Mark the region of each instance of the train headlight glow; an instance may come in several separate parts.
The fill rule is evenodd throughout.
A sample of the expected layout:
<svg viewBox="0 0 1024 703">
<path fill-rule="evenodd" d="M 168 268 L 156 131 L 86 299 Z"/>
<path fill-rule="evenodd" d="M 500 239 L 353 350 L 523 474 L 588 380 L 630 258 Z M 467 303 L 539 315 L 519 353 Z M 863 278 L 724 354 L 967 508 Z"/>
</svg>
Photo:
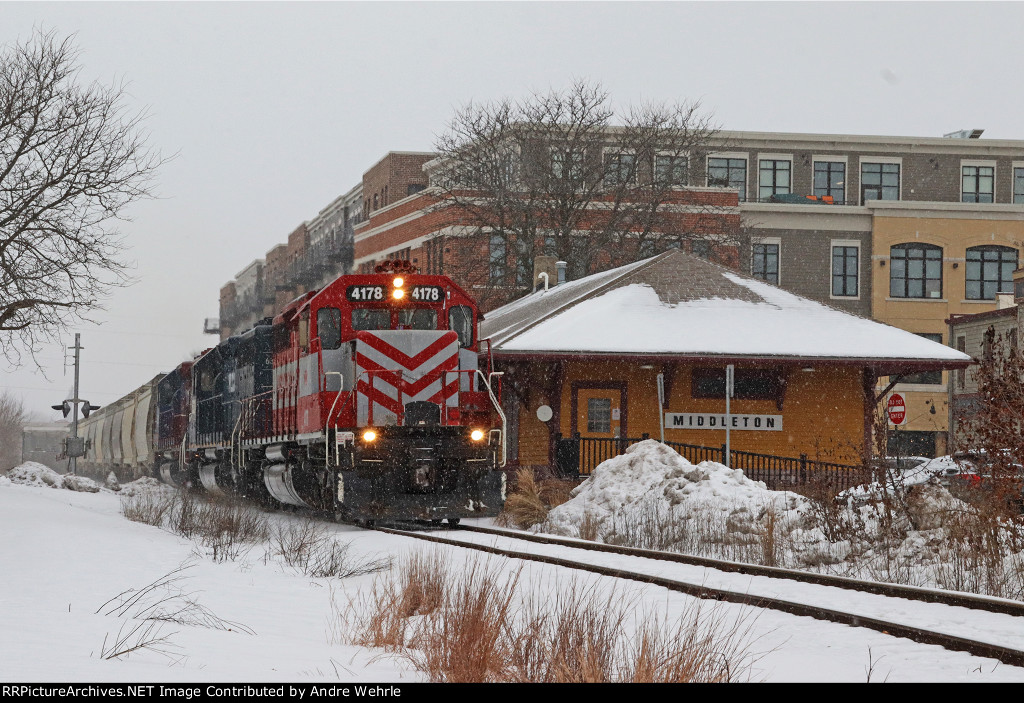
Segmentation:
<svg viewBox="0 0 1024 703">
<path fill-rule="evenodd" d="M 376 431 L 371 430 L 367 430 L 363 433 L 362 437 L 365 442 L 373 442 L 377 437 Z"/>
<path fill-rule="evenodd" d="M 404 290 L 400 289 L 395 289 L 392 294 L 395 299 L 402 299 L 404 296 Z"/>
<path fill-rule="evenodd" d="M 393 281 L 393 284 L 395 288 L 401 288 L 404 284 L 404 279 L 400 277 L 396 277 Z"/>
<path fill-rule="evenodd" d="M 484 438 L 485 434 L 482 430 L 478 429 L 473 429 L 470 436 L 473 441 L 480 441 Z"/>
</svg>

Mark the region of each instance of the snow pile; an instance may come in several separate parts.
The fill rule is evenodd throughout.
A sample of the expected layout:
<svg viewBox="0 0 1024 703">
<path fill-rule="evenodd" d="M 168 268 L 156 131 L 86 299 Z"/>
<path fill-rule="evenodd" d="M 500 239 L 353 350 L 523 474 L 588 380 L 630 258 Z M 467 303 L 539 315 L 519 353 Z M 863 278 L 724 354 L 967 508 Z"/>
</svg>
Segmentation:
<svg viewBox="0 0 1024 703">
<path fill-rule="evenodd" d="M 925 483 L 913 484 L 907 492 L 906 498 L 908 513 L 912 518 L 918 530 L 933 530 L 942 528 L 948 520 L 948 516 L 955 512 L 963 514 L 969 509 L 965 502 L 955 497 L 934 478 Z"/>
<path fill-rule="evenodd" d="M 970 470 L 959 464 L 949 454 L 934 459 L 920 458 L 919 464 L 903 469 L 889 469 L 885 478 L 885 491 L 878 481 L 853 487 L 839 494 L 839 498 L 845 502 L 852 501 L 853 506 L 882 499 L 886 493 L 907 491 L 915 486 L 936 485 L 939 478 L 957 475 Z"/>
<path fill-rule="evenodd" d="M 110 471 L 107 476 L 104 485 L 105 488 L 112 491 L 117 492 L 121 490 L 120 484 L 114 472 Z"/>
<path fill-rule="evenodd" d="M 620 542 L 627 541 L 622 534 L 641 523 L 661 523 L 695 536 L 711 524 L 727 526 L 734 539 L 745 540 L 763 533 L 767 521 L 793 530 L 801 521 L 808 500 L 792 492 L 768 490 L 763 482 L 750 480 L 740 471 L 709 461 L 694 465 L 667 446 L 655 440 L 646 440 L 629 447 L 625 453 L 601 463 L 587 480 L 575 489 L 571 500 L 551 510 L 541 530 L 568 536 L 583 536 L 589 525 L 595 526 L 599 537 L 605 541 Z"/>
<path fill-rule="evenodd" d="M 10 481 L 15 484 L 41 487 L 62 488 L 64 484 L 64 477 L 55 471 L 42 464 L 30 461 L 22 464 L 8 471 L 7 476 Z"/>
<path fill-rule="evenodd" d="M 70 474 L 62 475 L 42 464 L 30 461 L 22 464 L 9 471 L 6 476 L 12 484 L 42 487 L 61 488 L 81 492 L 97 492 L 101 489 L 96 482 L 85 477 Z"/>
<path fill-rule="evenodd" d="M 95 481 L 86 477 L 69 474 L 63 475 L 63 488 L 74 491 L 94 493 L 99 492 L 100 488 L 99 484 Z"/>
<path fill-rule="evenodd" d="M 119 495 L 125 497 L 132 497 L 148 493 L 174 492 L 175 489 L 161 482 L 154 478 L 146 476 L 131 482 L 120 485 Z"/>
<path fill-rule="evenodd" d="M 8 477 L 0 473 L 0 487 L 5 487 L 13 485 L 11 481 Z"/>
<path fill-rule="evenodd" d="M 573 499 L 549 511 L 547 520 L 533 530 L 626 546 L 669 551 L 728 560 L 824 572 L 852 577 L 961 590 L 1019 599 L 1024 591 L 1024 527 L 1002 518 L 997 524 L 948 491 L 935 474 L 951 464 L 941 459 L 894 473 L 886 492 L 877 484 L 859 487 L 836 498 L 810 485 L 808 498 L 788 491 L 774 491 L 719 463 L 705 462 L 695 465 L 653 439 L 630 446 L 624 454 L 601 463 L 589 478 L 573 490 Z M 976 539 L 979 534 L 989 534 L 996 527 L 998 541 Z"/>
</svg>

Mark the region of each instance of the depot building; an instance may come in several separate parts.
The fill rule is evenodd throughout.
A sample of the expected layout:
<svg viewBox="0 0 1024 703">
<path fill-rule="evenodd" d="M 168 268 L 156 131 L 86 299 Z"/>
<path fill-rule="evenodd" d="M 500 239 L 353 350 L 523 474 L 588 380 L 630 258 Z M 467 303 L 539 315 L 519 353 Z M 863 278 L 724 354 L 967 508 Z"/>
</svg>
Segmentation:
<svg viewBox="0 0 1024 703">
<path fill-rule="evenodd" d="M 729 428 L 731 449 L 857 465 L 870 453 L 876 410 L 884 409 L 890 389 L 879 385 L 879 379 L 924 371 L 965 368 L 971 361 L 967 355 L 914 334 L 812 301 L 673 248 L 655 257 L 537 292 L 486 314 L 480 337 L 489 338 L 496 367 L 503 372 L 503 400 L 508 420 L 509 460 L 512 466 L 555 467 L 557 439 L 578 437 L 585 441 L 649 437 L 719 449 Z M 731 373 L 733 394 L 726 402 L 726 373 Z"/>
</svg>

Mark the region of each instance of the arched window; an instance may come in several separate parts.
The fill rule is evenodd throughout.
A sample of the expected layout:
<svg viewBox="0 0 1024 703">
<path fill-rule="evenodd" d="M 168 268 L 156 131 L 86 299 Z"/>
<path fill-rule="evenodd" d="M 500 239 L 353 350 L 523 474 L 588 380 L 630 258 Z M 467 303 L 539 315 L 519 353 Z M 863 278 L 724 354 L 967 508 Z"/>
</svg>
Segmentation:
<svg viewBox="0 0 1024 703">
<path fill-rule="evenodd" d="M 893 246 L 890 250 L 890 296 L 894 298 L 942 298 L 942 248 L 934 245 L 918 243 L 908 243 Z"/>
<path fill-rule="evenodd" d="M 966 263 L 966 298 L 972 300 L 994 300 L 998 292 L 1013 292 L 1012 272 L 1018 267 L 1018 251 L 1011 247 L 992 245 L 967 248 Z"/>
</svg>

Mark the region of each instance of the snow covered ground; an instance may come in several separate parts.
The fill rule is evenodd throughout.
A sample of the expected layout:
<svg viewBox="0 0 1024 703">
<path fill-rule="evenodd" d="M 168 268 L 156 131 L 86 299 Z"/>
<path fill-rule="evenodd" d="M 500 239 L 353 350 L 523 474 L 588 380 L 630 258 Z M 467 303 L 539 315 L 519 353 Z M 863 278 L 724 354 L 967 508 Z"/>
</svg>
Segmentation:
<svg viewBox="0 0 1024 703">
<path fill-rule="evenodd" d="M 418 681 L 422 676 L 400 657 L 343 643 L 332 604 L 367 590 L 376 576 L 330 579 L 312 579 L 267 556 L 260 545 L 235 561 L 214 563 L 194 543 L 162 529 L 122 518 L 118 495 L 105 489 L 92 493 L 0 481 L 0 629 L 0 680 L 9 681 Z M 745 618 L 751 628 L 751 650 L 761 654 L 750 675 L 756 681 L 865 681 L 873 663 L 872 681 L 1024 681 L 1024 669 L 860 629 L 730 604 L 717 604 L 719 616 Z M 100 656 L 105 643 L 138 623 L 112 613 L 104 604 L 128 589 L 139 589 L 184 564 L 183 580 L 178 584 L 209 612 L 233 624 L 230 630 L 167 623 L 169 656 L 145 650 L 111 661 Z M 675 616 L 694 603 L 692 598 L 653 586 L 620 582 L 559 567 L 531 563 L 523 567 L 521 579 L 529 588 L 554 591 L 575 578 L 635 598 L 647 610 Z M 337 539 L 351 542 L 354 552 L 368 556 L 397 555 L 428 548 L 410 538 L 331 525 Z M 449 547 L 456 560 L 464 559 L 465 550 Z M 293 515 L 273 515 L 275 521 L 297 520 Z M 519 565 L 497 560 L 508 570 Z"/>
</svg>

